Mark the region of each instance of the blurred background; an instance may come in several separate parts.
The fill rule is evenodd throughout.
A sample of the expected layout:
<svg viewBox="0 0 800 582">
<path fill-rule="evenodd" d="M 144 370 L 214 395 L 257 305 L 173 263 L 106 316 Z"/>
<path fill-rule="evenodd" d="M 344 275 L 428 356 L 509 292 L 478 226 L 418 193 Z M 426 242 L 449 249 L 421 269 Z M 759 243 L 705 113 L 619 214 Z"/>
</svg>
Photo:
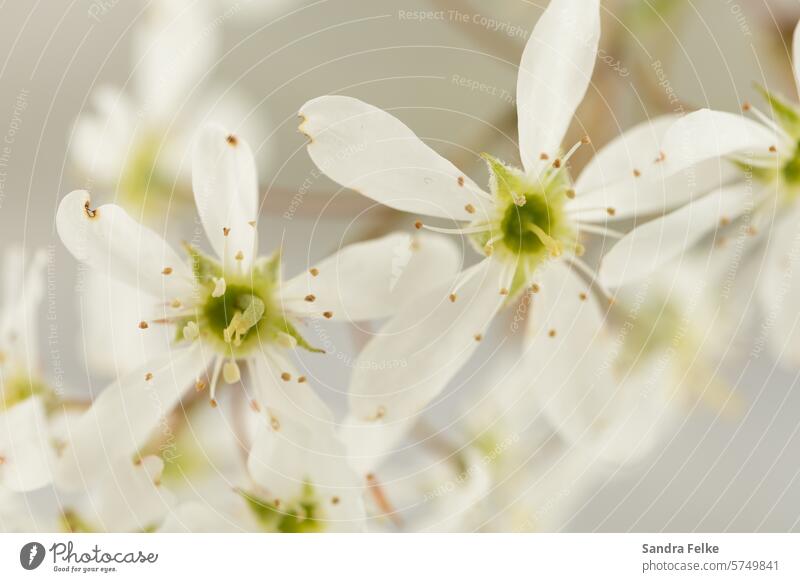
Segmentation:
<svg viewBox="0 0 800 582">
<path fill-rule="evenodd" d="M 92 132 L 75 126 L 122 102 L 97 99 L 107 90 L 128 100 L 131 135 L 158 126 L 155 151 L 168 134 L 187 134 L 201 122 L 221 116 L 254 147 L 260 164 L 264 248 L 283 244 L 290 273 L 345 244 L 394 229 L 411 230 L 408 219 L 340 188 L 319 174 L 305 152 L 305 138 L 297 132 L 297 110 L 307 99 L 334 92 L 357 97 L 392 112 L 480 184 L 488 179 L 479 155 L 483 150 L 517 163 L 515 91 L 517 66 L 524 44 L 547 1 L 358 0 L 215 0 L 180 3 L 203 17 L 156 34 L 167 47 L 142 46 L 141 31 L 152 25 L 156 2 L 105 0 L 47 3 L 38 1 L 0 3 L 0 132 L 4 140 L 0 166 L 0 243 L 48 248 L 50 259 L 42 325 L 44 372 L 59 389 L 77 393 L 101 388 L 107 377 L 92 364 L 84 342 L 86 305 L 76 265 L 55 236 L 54 215 L 61 196 L 77 187 L 90 189 L 97 204 L 123 199 L 173 240 L 185 235 L 187 226 L 173 226 L 170 214 L 185 203 L 190 154 L 188 147 L 162 153 L 172 168 L 162 193 L 154 187 L 147 200 L 136 199 L 137 181 L 108 179 L 113 162 L 92 149 Z M 701 408 L 691 413 L 671 438 L 646 459 L 601 479 L 563 527 L 568 531 L 782 531 L 800 530 L 800 396 L 797 373 L 780 368 L 765 354 L 753 357 L 747 347 L 722 370 L 744 404 L 736 419 Z M 603 0 L 603 36 L 593 86 L 579 111 L 568 144 L 587 134 L 594 144 L 575 156 L 573 176 L 597 148 L 630 125 L 662 113 L 689 111 L 706 106 L 733 111 L 755 96 L 754 81 L 795 98 L 789 58 L 790 35 L 800 15 L 798 0 Z M 318 384 L 339 395 L 347 391 L 348 366 L 346 357 L 311 365 Z M 330 326 L 329 333 L 341 352 L 354 356 L 367 334 Z M 151 150 L 132 146 L 127 151 L 128 163 Z M 166 93 L 170 107 L 161 112 L 153 104 Z M 159 60 L 162 48 L 175 56 L 175 62 Z M 159 182 L 154 172 L 147 185 Z"/>
</svg>

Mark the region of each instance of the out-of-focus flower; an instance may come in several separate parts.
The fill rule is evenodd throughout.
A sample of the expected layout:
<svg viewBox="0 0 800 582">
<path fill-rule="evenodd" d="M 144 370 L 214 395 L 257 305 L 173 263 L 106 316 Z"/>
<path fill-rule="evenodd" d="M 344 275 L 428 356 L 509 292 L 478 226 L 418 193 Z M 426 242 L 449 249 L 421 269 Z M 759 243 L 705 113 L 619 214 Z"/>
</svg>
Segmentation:
<svg viewBox="0 0 800 582">
<path fill-rule="evenodd" d="M 517 95 L 522 172 L 484 154 L 492 177 L 490 195 L 418 139 L 410 129 L 388 113 L 352 98 L 328 95 L 308 102 L 301 108 L 302 130 L 311 140 L 307 150 L 318 167 L 332 179 L 392 208 L 467 223 L 463 228 L 447 229 L 417 223 L 417 227 L 469 236 L 476 250 L 487 257 L 464 273 L 455 285 L 433 287 L 423 300 L 410 304 L 365 347 L 360 361 L 369 362 L 395 358 L 409 363 L 403 369 L 386 371 L 359 365 L 351 385 L 350 441 L 362 467 L 367 469 L 401 436 L 415 415 L 433 399 L 469 357 L 502 303 L 530 289 L 557 294 L 563 283 L 570 286 L 569 298 L 583 299 L 571 315 L 589 341 L 602 326 L 603 313 L 593 294 L 571 267 L 593 274 L 580 257 L 585 251 L 580 236 L 611 234 L 602 224 L 611 216 L 633 216 L 640 210 L 635 193 L 655 176 L 640 182 L 640 173 L 624 168 L 623 159 L 636 144 L 625 138 L 611 145 L 573 186 L 566 165 L 585 138 L 561 156 L 560 143 L 590 82 L 600 34 L 599 3 L 554 0 L 540 18 L 524 52 L 520 67 Z M 547 328 L 540 331 L 546 341 L 567 329 Z M 635 137 L 641 140 L 654 134 L 640 129 Z M 561 346 L 575 358 L 582 349 Z"/>
<path fill-rule="evenodd" d="M 163 455 L 168 462 L 164 482 L 177 496 L 180 502 L 161 527 L 161 531 L 258 531 L 291 532 L 360 531 L 364 527 L 363 483 L 350 467 L 343 446 L 330 435 L 330 429 L 322 423 L 310 425 L 285 414 L 278 431 L 262 422 L 249 422 L 253 415 L 241 416 L 233 406 L 224 422 L 207 407 L 194 408 L 173 442 L 152 446 L 170 452 Z M 253 382 L 272 381 L 264 376 L 268 370 L 258 369 Z"/>
<path fill-rule="evenodd" d="M 616 465 L 633 463 L 650 453 L 670 430 L 674 430 L 695 404 L 702 400 L 717 410 L 730 406 L 729 413 L 738 402 L 719 378 L 717 365 L 731 346 L 718 338 L 731 338 L 737 321 L 731 318 L 720 303 L 721 269 L 710 268 L 705 257 L 686 258 L 682 262 L 666 265 L 646 281 L 620 289 L 608 317 L 607 333 L 594 339 L 594 349 L 578 360 L 570 359 L 567 350 L 533 337 L 526 347 L 539 359 L 539 365 L 528 364 L 528 376 L 536 409 L 541 410 L 561 436 L 574 445 L 589 450 L 594 458 Z M 570 310 L 578 307 L 579 299 L 563 301 L 544 294 L 533 315 L 533 325 L 552 326 L 572 318 Z M 575 290 L 563 289 L 569 296 Z M 578 329 L 566 333 L 583 333 Z"/>
<path fill-rule="evenodd" d="M 800 309 L 800 277 L 796 276 L 799 258 L 797 225 L 800 220 L 800 207 L 796 204 L 800 188 L 800 109 L 766 90 L 761 90 L 771 109 L 771 117 L 747 103 L 743 108 L 754 115 L 758 122 L 735 114 L 704 109 L 689 114 L 679 120 L 665 132 L 657 158 L 665 173 L 693 172 L 703 164 L 716 164 L 729 179 L 721 186 L 706 192 L 664 216 L 636 228 L 618 243 L 604 258 L 600 272 L 601 280 L 608 285 L 615 286 L 642 279 L 696 245 L 707 241 L 717 244 L 733 238 L 740 249 L 737 262 L 744 263 L 764 257 L 764 264 L 758 279 L 758 292 L 764 312 L 768 315 L 771 342 L 778 356 L 790 363 L 800 362 L 800 329 L 795 318 Z M 796 81 L 800 83 L 800 26 L 794 34 L 794 60 Z"/>
<path fill-rule="evenodd" d="M 424 431 L 406 451 L 407 460 L 398 461 L 394 456 L 379 471 L 394 521 L 405 531 L 555 531 L 564 527 L 583 492 L 594 483 L 602 467 L 596 463 L 591 451 L 564 441 L 540 411 L 535 395 L 536 385 L 525 366 L 520 365 L 517 351 L 501 348 L 469 386 L 476 388 L 458 420 L 445 431 Z M 373 508 L 378 524 L 386 525 L 386 509 Z"/>
<path fill-rule="evenodd" d="M 262 424 L 256 434 L 252 450 L 248 460 L 248 468 L 256 489 L 244 490 L 242 494 L 256 515 L 261 530 L 291 532 L 343 531 L 361 531 L 364 527 L 365 514 L 363 500 L 364 482 L 351 467 L 344 445 L 318 428 L 287 417 L 278 431 L 271 427 Z"/>
<path fill-rule="evenodd" d="M 146 335 L 151 326 L 168 325 L 175 331 L 175 343 L 141 369 L 119 379 L 95 399 L 92 407 L 70 431 L 70 442 L 60 462 L 60 485 L 73 488 L 101 473 L 110 460 L 134 454 L 156 430 L 162 417 L 174 409 L 192 386 L 201 391 L 209 387 L 211 405 L 216 405 L 217 383 L 240 384 L 263 423 L 282 440 L 282 426 L 314 426 L 334 442 L 333 423 L 329 410 L 285 356 L 296 348 L 320 352 L 300 334 L 299 325 L 313 319 L 364 320 L 389 316 L 413 295 L 418 280 L 449 276 L 458 268 L 458 255 L 453 246 L 438 238 L 395 235 L 350 246 L 285 283 L 281 281 L 279 254 L 259 258 L 257 235 L 258 194 L 254 161 L 247 142 L 214 124 L 201 130 L 194 149 L 193 178 L 196 207 L 216 257 L 211 258 L 187 243 L 188 262 L 183 260 L 158 234 L 134 221 L 121 207 L 111 204 L 92 209 L 88 192 L 74 191 L 61 200 L 56 223 L 61 240 L 79 261 L 137 288 L 152 299 L 151 311 L 142 315 L 138 328 Z M 408 252 L 403 269 L 398 270 L 392 259 L 400 248 Z M 243 383 L 243 371 L 253 380 Z"/>
<path fill-rule="evenodd" d="M 578 502 L 595 481 L 601 469 L 591 451 L 564 440 L 540 408 L 535 392 L 539 385 L 534 382 L 524 359 L 517 362 L 518 354 L 510 350 L 505 350 L 503 367 L 489 380 L 491 388 L 473 399 L 462 420 L 461 432 L 469 446 L 465 449 L 474 459 L 466 464 L 461 474 L 474 472 L 482 466 L 488 475 L 489 484 L 480 502 L 472 505 L 464 514 L 468 529 L 479 531 L 534 531 L 541 532 L 558 531 L 565 527 Z"/>
<path fill-rule="evenodd" d="M 55 395 L 42 376 L 38 360 L 39 338 L 36 332 L 37 314 L 44 291 L 43 269 L 47 258 L 42 250 L 30 258 L 19 248 L 12 248 L 6 252 L 3 281 L 3 303 L 0 315 L 0 487 L 19 492 L 35 490 L 48 485 L 52 477 L 52 468 L 55 458 L 55 448 L 51 437 L 47 410 L 54 404 Z"/>
<path fill-rule="evenodd" d="M 214 85 L 209 78 L 217 57 L 221 31 L 210 4 L 205 2 L 170 2 L 158 1 L 147 4 L 144 22 L 133 30 L 133 69 L 129 83 L 122 89 L 100 86 L 92 96 L 94 111 L 82 114 L 76 123 L 70 147 L 71 156 L 80 171 L 90 181 L 93 190 L 115 193 L 117 203 L 147 223 L 163 225 L 165 214 L 191 199 L 191 178 L 185 158 L 196 128 L 211 121 L 235 128 L 243 127 L 252 109 L 238 89 Z"/>
</svg>

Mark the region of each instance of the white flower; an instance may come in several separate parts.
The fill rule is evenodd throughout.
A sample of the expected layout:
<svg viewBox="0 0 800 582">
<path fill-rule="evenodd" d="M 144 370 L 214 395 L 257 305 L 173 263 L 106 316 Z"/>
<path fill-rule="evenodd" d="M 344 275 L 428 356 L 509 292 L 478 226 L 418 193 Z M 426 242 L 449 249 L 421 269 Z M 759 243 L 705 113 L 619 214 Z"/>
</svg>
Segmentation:
<svg viewBox="0 0 800 582">
<path fill-rule="evenodd" d="M 350 466 L 346 450 L 340 441 L 319 428 L 286 415 L 280 423 L 262 424 L 256 435 L 248 463 L 249 472 L 257 488 L 243 491 L 242 494 L 256 515 L 261 530 L 286 532 L 349 531 L 363 531 L 365 515 L 363 500 L 364 483 Z"/>
<path fill-rule="evenodd" d="M 70 145 L 71 159 L 97 190 L 113 193 L 117 201 L 135 216 L 142 216 L 148 224 L 163 223 L 163 215 L 191 197 L 191 183 L 184 153 L 189 150 L 195 128 L 211 121 L 235 128 L 241 127 L 252 111 L 252 106 L 236 87 L 218 86 L 209 81 L 209 71 L 214 67 L 221 41 L 221 29 L 215 22 L 215 11 L 208 2 L 154 1 L 146 7 L 142 20 L 133 30 L 133 47 L 131 80 L 126 90 L 101 85 L 92 96 L 93 111 L 83 112 L 76 122 Z"/>
<path fill-rule="evenodd" d="M 331 433 L 328 423 L 333 422 L 328 412 L 320 408 L 321 422 L 311 423 L 295 414 L 279 400 L 270 405 L 276 412 L 267 423 L 253 420 L 253 415 L 244 416 L 233 406 L 220 406 L 225 420 L 208 407 L 193 407 L 182 424 L 179 420 L 171 441 L 158 446 L 170 452 L 163 455 L 167 461 L 164 483 L 178 496 L 180 504 L 161 526 L 161 531 L 361 531 L 364 526 L 363 494 L 365 485 L 350 468 L 343 446 Z M 266 366 L 257 363 L 253 383 L 275 383 Z M 251 452 L 246 458 L 242 453 L 244 448 Z"/>
<path fill-rule="evenodd" d="M 602 322 L 602 311 L 586 285 L 570 267 L 591 271 L 579 258 L 585 249 L 579 240 L 584 234 L 610 234 L 601 224 L 611 215 L 629 217 L 638 211 L 636 196 L 640 179 L 619 161 L 638 149 L 640 141 L 652 142 L 655 130 L 641 126 L 632 136 L 620 138 L 603 151 L 573 186 L 566 164 L 585 138 L 563 155 L 559 145 L 588 87 L 595 61 L 601 28 L 598 1 L 554 0 L 539 20 L 521 60 L 517 94 L 522 171 L 507 166 L 485 153 L 492 178 L 491 195 L 418 139 L 408 127 L 384 111 L 345 96 L 326 96 L 310 101 L 301 108 L 302 130 L 310 139 L 309 154 L 319 168 L 337 182 L 396 209 L 466 223 L 461 229 L 445 229 L 428 226 L 431 230 L 467 235 L 485 260 L 464 272 L 455 285 L 432 286 L 425 297 L 405 307 L 364 349 L 351 384 L 351 419 L 348 439 L 354 446 L 353 455 L 363 470 L 369 469 L 402 434 L 410 420 L 426 406 L 471 356 L 490 322 L 506 299 L 531 290 L 558 294 L 563 279 L 575 296 L 587 298 L 566 324 L 579 326 L 586 339 L 592 339 Z M 401 368 L 386 370 L 370 364 L 391 359 L 405 363 Z M 551 337 L 570 330 L 559 327 L 542 332 Z"/>
<path fill-rule="evenodd" d="M 191 198 L 191 174 L 187 157 L 196 128 L 212 121 L 235 129 L 244 126 L 244 120 L 253 120 L 253 106 L 238 87 L 220 83 L 212 77 L 221 42 L 221 21 L 215 20 L 221 9 L 208 2 L 192 2 L 185 0 L 159 0 L 147 4 L 141 19 L 132 30 L 131 79 L 123 89 L 101 85 L 91 96 L 92 108 L 82 112 L 75 124 L 69 150 L 72 162 L 91 185 L 92 191 L 114 196 L 114 201 L 150 227 L 159 228 L 185 211 Z M 132 372 L 154 356 L 162 353 L 169 338 L 153 333 L 144 338 L 134 330 L 141 297 L 136 289 L 97 273 L 88 273 L 82 282 L 81 307 L 104 315 L 85 321 L 84 345 L 86 361 L 92 371 L 105 377 Z M 267 146 L 259 149 L 259 159 L 268 158 Z M 248 139 L 248 127 L 256 125 L 248 123 L 241 132 Z"/>
<path fill-rule="evenodd" d="M 184 260 L 155 232 L 135 222 L 121 207 L 109 204 L 93 209 L 87 191 L 74 191 L 62 199 L 56 221 L 60 239 L 78 260 L 151 296 L 151 311 L 140 314 L 139 332 L 147 334 L 153 326 L 168 325 L 175 331 L 175 343 L 141 369 L 120 378 L 100 394 L 70 436 L 71 443 L 60 464 L 60 483 L 72 488 L 102 471 L 109 459 L 129 455 L 138 450 L 189 390 L 207 390 L 213 406 L 221 376 L 240 385 L 238 375 L 264 373 L 259 382 L 241 382 L 247 399 L 269 425 L 280 427 L 288 416 L 332 430 L 330 412 L 288 360 L 287 347 L 296 346 L 314 352 L 321 351 L 299 333 L 298 326 L 310 319 L 362 320 L 385 317 L 413 296 L 418 280 L 446 277 L 457 268 L 457 254 L 452 246 L 431 237 L 415 238 L 400 234 L 350 246 L 286 282 L 281 280 L 279 254 L 259 258 L 257 241 L 258 189 L 253 158 L 246 141 L 213 124 L 200 131 L 193 155 L 193 183 L 197 210 L 216 257 L 208 257 L 187 243 L 188 260 Z M 398 281 L 391 259 L 398 246 L 412 247 L 413 255 Z M 220 278 L 226 280 L 224 295 L 218 296 Z"/>
<path fill-rule="evenodd" d="M 600 271 L 601 280 L 610 287 L 643 279 L 670 261 L 678 260 L 686 250 L 705 242 L 723 246 L 727 242 L 740 249 L 735 265 L 764 260 L 755 274 L 761 305 L 767 316 L 770 339 L 776 354 L 788 362 L 800 362 L 800 326 L 796 326 L 796 315 L 800 309 L 800 279 L 797 275 L 800 208 L 797 202 L 800 191 L 800 107 L 786 102 L 762 88 L 762 93 L 771 107 L 772 118 L 746 103 L 744 109 L 756 116 L 757 122 L 735 114 L 704 109 L 686 115 L 669 128 L 660 143 L 659 165 L 665 174 L 694 173 L 702 178 L 711 169 L 716 175 L 716 187 L 696 190 L 689 204 L 684 191 L 674 191 L 681 203 L 676 210 L 634 229 L 605 256 Z M 800 85 L 800 30 L 799 26 L 794 33 L 794 54 L 795 78 Z"/>
</svg>

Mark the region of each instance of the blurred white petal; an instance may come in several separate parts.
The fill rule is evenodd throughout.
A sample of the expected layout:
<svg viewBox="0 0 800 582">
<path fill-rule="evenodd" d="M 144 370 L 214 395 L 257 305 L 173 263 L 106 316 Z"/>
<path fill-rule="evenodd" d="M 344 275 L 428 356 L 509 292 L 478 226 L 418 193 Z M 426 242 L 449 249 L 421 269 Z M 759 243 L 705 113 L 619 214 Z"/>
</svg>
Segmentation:
<svg viewBox="0 0 800 582">
<path fill-rule="evenodd" d="M 768 156 L 770 147 L 781 147 L 781 140 L 775 133 L 763 125 L 738 114 L 702 109 L 682 117 L 669 129 L 664 137 L 661 147 L 664 157 L 662 162 L 665 175 L 670 175 L 712 158 L 718 158 L 733 154 Z"/>
</svg>

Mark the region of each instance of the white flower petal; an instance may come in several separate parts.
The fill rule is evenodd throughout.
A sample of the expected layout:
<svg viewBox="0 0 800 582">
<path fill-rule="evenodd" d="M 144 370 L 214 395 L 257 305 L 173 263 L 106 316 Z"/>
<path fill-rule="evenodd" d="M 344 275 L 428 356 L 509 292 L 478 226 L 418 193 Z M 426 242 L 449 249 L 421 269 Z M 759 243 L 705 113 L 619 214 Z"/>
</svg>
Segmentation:
<svg viewBox="0 0 800 582">
<path fill-rule="evenodd" d="M 426 145 L 403 123 L 385 111 L 353 98 L 341 96 L 323 96 L 306 103 L 298 113 L 304 118 L 299 130 L 309 137 L 308 151 L 313 161 L 329 178 L 382 204 L 399 210 L 426 215 L 465 221 L 472 221 L 475 216 L 466 209 L 468 204 L 481 209 L 480 188 L 452 164 Z"/>
<path fill-rule="evenodd" d="M 192 163 L 192 181 L 197 209 L 210 242 L 219 257 L 223 259 L 227 270 L 237 264 L 237 253 L 243 253 L 242 265 L 248 266 L 257 254 L 257 239 L 255 225 L 257 219 L 259 199 L 256 168 L 252 152 L 247 142 L 217 125 L 209 124 L 200 131 L 195 144 Z"/>
<path fill-rule="evenodd" d="M 659 155 L 661 142 L 668 129 L 680 118 L 676 115 L 669 114 L 646 120 L 627 130 L 599 149 L 575 181 L 574 189 L 578 195 L 630 178 L 635 170 L 642 172 L 642 177 L 646 179 L 645 171 L 654 165 Z"/>
<path fill-rule="evenodd" d="M 85 348 L 85 359 L 92 372 L 108 377 L 129 374 L 166 351 L 174 340 L 175 332 L 169 325 L 152 325 L 144 331 L 139 326 L 140 322 L 153 318 L 153 299 L 127 284 L 95 271 L 85 273 L 80 299 L 83 312 L 92 315 L 83 319 L 82 343 Z"/>
<path fill-rule="evenodd" d="M 457 290 L 457 301 L 451 302 L 448 298 L 453 289 L 451 284 L 440 284 L 416 300 L 406 303 L 366 346 L 355 363 L 350 392 L 350 414 L 360 423 L 373 423 L 386 428 L 384 438 L 380 437 L 379 430 L 351 428 L 346 439 L 357 466 L 362 467 L 378 464 L 381 454 L 392 448 L 403 431 L 397 425 L 407 425 L 436 397 L 474 352 L 479 343 L 480 335 L 484 333 L 505 299 L 500 290 L 509 286 L 510 269 L 498 260 L 486 259 L 463 274 L 471 278 Z M 365 442 L 360 436 L 366 432 L 375 436 L 370 442 Z"/>
<path fill-rule="evenodd" d="M 403 233 L 394 233 L 378 239 L 349 245 L 312 267 L 313 273 L 309 270 L 285 283 L 280 291 L 286 307 L 295 313 L 320 317 L 326 312 L 333 312 L 333 318 L 354 321 L 384 318 L 394 314 L 404 302 L 443 281 L 452 281 L 461 265 L 460 253 L 450 237 L 422 234 L 415 236 Z M 302 300 L 310 295 L 314 298 L 313 302 Z"/>
<path fill-rule="evenodd" d="M 43 404 L 39 398 L 31 397 L 0 414 L 0 471 L 0 485 L 17 492 L 31 491 L 48 485 L 52 478 L 52 467 L 55 460 L 55 455 L 50 442 L 50 433 L 45 414 Z"/>
<path fill-rule="evenodd" d="M 517 99 L 520 148 L 523 165 L 529 174 L 537 174 L 547 162 L 540 159 L 541 154 L 556 155 L 578 106 L 583 99 L 590 82 L 595 63 L 600 35 L 599 0 L 552 0 L 538 21 L 521 59 L 517 90 Z"/>
<path fill-rule="evenodd" d="M 629 218 L 633 216 L 667 211 L 717 187 L 738 170 L 730 164 L 719 159 L 710 160 L 672 176 L 667 176 L 664 165 L 658 162 L 662 140 L 669 129 L 680 117 L 674 115 L 666 115 L 641 123 L 616 138 L 600 149 L 575 182 L 577 197 L 567 202 L 567 209 L 584 222 L 610 220 L 606 209 L 614 208 L 614 220 Z"/>
<path fill-rule="evenodd" d="M 57 469 L 57 483 L 65 489 L 70 490 L 84 487 L 94 478 L 102 474 L 112 461 L 122 458 L 130 458 L 156 430 L 163 418 L 171 412 L 186 391 L 204 371 L 207 363 L 200 348 L 194 347 L 167 353 L 143 368 L 117 380 L 96 397 L 91 407 L 71 428 L 68 435 L 69 443 L 60 460 Z"/>
<path fill-rule="evenodd" d="M 89 192 L 77 189 L 64 197 L 60 203 L 56 219 L 57 230 L 62 242 L 76 259 L 99 271 L 157 298 L 168 300 L 189 295 L 193 288 L 193 276 L 188 266 L 166 242 L 160 235 L 135 221 L 120 207 L 112 204 L 104 205 L 92 210 Z M 162 272 L 168 267 L 173 270 L 166 276 Z"/>
<path fill-rule="evenodd" d="M 601 281 L 607 286 L 614 287 L 639 280 L 690 249 L 724 220 L 733 220 L 745 212 L 752 203 L 751 184 L 743 183 L 720 189 L 661 218 L 654 220 L 636 228 L 622 239 L 604 256 L 599 273 Z"/>
<path fill-rule="evenodd" d="M 703 161 L 733 154 L 750 155 L 767 155 L 771 146 L 781 147 L 781 140 L 774 132 L 763 125 L 738 114 L 703 109 L 691 113 L 681 118 L 666 132 L 661 147 L 664 159 L 658 163 L 663 164 L 665 175 L 670 175 Z"/>
<path fill-rule="evenodd" d="M 548 353 L 563 354 L 576 360 L 580 358 L 601 331 L 605 318 L 595 294 L 591 291 L 590 286 L 567 265 L 560 262 L 552 262 L 537 279 L 538 292 L 532 295 L 532 302 L 526 337 L 529 343 L 526 349 L 526 358 L 531 357 L 534 366 L 544 366 L 545 362 L 537 361 L 538 350 Z M 538 349 L 534 350 L 533 342 Z"/>
<path fill-rule="evenodd" d="M 602 222 L 628 219 L 632 217 L 662 214 L 684 205 L 741 176 L 741 170 L 727 160 L 718 158 L 706 160 L 667 177 L 662 166 L 651 168 L 647 176 L 633 177 L 603 186 L 599 189 L 581 193 L 567 204 L 567 208 L 579 222 Z M 614 210 L 613 218 L 608 213 L 609 208 Z"/>
</svg>

